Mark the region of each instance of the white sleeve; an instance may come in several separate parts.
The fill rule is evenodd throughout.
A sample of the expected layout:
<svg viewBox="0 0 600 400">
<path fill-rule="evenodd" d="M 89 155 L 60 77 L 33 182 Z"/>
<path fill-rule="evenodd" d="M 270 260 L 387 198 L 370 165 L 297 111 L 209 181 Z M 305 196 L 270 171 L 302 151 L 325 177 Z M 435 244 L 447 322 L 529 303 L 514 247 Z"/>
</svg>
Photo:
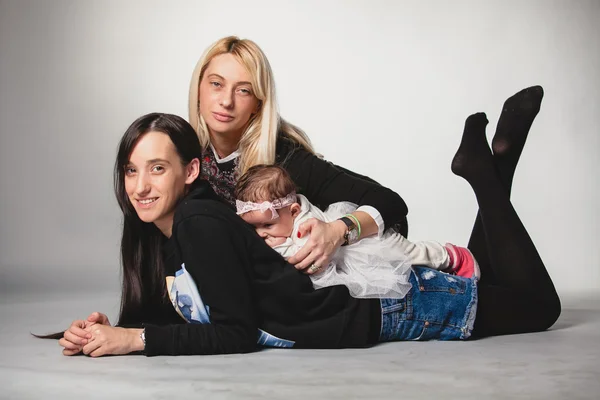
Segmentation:
<svg viewBox="0 0 600 400">
<path fill-rule="evenodd" d="M 366 213 L 370 215 L 376 223 L 378 227 L 378 230 L 377 237 L 381 237 L 384 231 L 384 222 L 378 210 L 371 206 L 363 205 L 365 206 L 362 206 L 358 207 L 356 211 L 361 211 Z"/>
<path fill-rule="evenodd" d="M 377 237 L 379 238 L 383 235 L 384 229 L 384 222 L 378 210 L 372 206 L 364 205 L 357 208 L 356 204 L 349 202 L 337 202 L 331 204 L 324 212 L 325 217 L 324 221 L 331 222 L 342 217 L 343 215 L 358 211 L 364 212 L 371 216 L 377 225 L 378 229 Z"/>
</svg>

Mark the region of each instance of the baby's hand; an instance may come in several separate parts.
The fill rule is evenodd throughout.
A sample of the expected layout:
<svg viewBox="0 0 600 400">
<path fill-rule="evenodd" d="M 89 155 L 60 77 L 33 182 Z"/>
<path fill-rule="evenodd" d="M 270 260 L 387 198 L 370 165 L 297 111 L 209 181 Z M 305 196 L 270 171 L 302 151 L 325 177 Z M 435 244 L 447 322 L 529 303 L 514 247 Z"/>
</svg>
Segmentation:
<svg viewBox="0 0 600 400">
<path fill-rule="evenodd" d="M 266 243 L 272 248 L 276 247 L 276 246 L 284 244 L 287 238 L 285 237 L 276 237 L 268 236 L 265 240 Z"/>
</svg>

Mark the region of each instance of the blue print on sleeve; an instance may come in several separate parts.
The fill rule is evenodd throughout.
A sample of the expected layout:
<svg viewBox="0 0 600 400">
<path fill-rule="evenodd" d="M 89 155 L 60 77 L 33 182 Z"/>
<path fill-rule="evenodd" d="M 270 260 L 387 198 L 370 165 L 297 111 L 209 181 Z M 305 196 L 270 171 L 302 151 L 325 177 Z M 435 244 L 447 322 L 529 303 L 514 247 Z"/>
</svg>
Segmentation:
<svg viewBox="0 0 600 400">
<path fill-rule="evenodd" d="M 183 263 L 181 269 L 176 272 L 174 277 L 167 277 L 167 290 L 173 306 L 178 314 L 183 318 L 190 323 L 210 324 L 210 318 L 209 307 L 205 305 L 198 291 L 197 286 L 192 277 L 187 271 Z M 290 348 L 294 346 L 295 342 L 277 337 L 264 331 L 259 328 L 257 343 L 260 345 L 269 347 Z"/>
<path fill-rule="evenodd" d="M 258 344 L 263 346 L 270 347 L 290 348 L 294 346 L 295 342 L 279 338 L 264 331 L 259 328 Z"/>
</svg>

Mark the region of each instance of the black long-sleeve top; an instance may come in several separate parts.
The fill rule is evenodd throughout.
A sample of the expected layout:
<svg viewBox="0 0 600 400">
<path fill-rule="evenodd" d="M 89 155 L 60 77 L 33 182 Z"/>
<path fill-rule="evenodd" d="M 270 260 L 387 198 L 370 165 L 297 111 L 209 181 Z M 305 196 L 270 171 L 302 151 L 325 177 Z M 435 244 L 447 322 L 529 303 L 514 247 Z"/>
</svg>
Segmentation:
<svg viewBox="0 0 600 400">
<path fill-rule="evenodd" d="M 377 299 L 355 299 L 350 296 L 345 286 L 336 286 L 315 290 L 309 277 L 298 271 L 262 240 L 255 231 L 222 202 L 214 200 L 214 193 L 207 182 L 200 181 L 197 187 L 177 206 L 171 238 L 165 243 L 164 251 L 169 295 L 181 317 L 163 307 L 152 307 L 153 320 L 168 324 L 146 323 L 146 355 L 211 354 L 249 352 L 258 348 L 259 335 L 272 338 L 266 345 L 300 348 L 331 348 L 364 346 L 377 342 L 381 321 L 380 303 Z M 200 298 L 190 300 L 196 291 Z M 207 320 L 201 321 L 203 312 Z"/>
</svg>

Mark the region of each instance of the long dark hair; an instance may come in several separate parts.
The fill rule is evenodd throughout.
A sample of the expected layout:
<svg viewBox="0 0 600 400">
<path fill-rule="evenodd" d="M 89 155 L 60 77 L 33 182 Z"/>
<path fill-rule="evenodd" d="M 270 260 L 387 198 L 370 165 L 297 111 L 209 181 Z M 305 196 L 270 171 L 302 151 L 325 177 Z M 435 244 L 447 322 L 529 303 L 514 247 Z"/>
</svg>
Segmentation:
<svg viewBox="0 0 600 400">
<path fill-rule="evenodd" d="M 182 118 L 173 114 L 151 113 L 141 117 L 132 123 L 121 139 L 114 168 L 114 188 L 116 197 L 123 214 L 123 230 L 121 242 L 122 294 L 118 325 L 141 322 L 144 317 L 144 304 L 147 300 L 164 298 L 166 294 L 165 272 L 163 267 L 162 248 L 164 237 L 155 224 L 143 222 L 138 216 L 125 190 L 125 168 L 128 164 L 132 150 L 142 136 L 151 131 L 161 132 L 169 136 L 180 158 L 182 165 L 187 165 L 195 158 L 201 159 L 201 148 L 199 140 L 193 128 Z"/>
<path fill-rule="evenodd" d="M 129 162 L 129 158 L 134 147 L 143 135 L 152 131 L 161 132 L 169 136 L 176 149 L 182 164 L 187 165 L 195 158 L 201 158 L 201 149 L 198 137 L 192 127 L 183 119 L 176 115 L 160 113 L 153 113 L 142 116 L 133 122 L 121 139 L 114 168 L 114 188 L 116 197 L 123 214 L 123 230 L 121 244 L 122 290 L 120 313 L 117 325 L 136 324 L 142 322 L 145 316 L 145 303 L 159 299 L 163 300 L 166 296 L 165 272 L 163 266 L 162 253 L 163 235 L 154 224 L 141 221 L 129 199 L 125 189 L 125 168 Z M 45 339 L 59 339 L 63 337 L 64 331 L 45 335 L 31 335 Z"/>
</svg>

